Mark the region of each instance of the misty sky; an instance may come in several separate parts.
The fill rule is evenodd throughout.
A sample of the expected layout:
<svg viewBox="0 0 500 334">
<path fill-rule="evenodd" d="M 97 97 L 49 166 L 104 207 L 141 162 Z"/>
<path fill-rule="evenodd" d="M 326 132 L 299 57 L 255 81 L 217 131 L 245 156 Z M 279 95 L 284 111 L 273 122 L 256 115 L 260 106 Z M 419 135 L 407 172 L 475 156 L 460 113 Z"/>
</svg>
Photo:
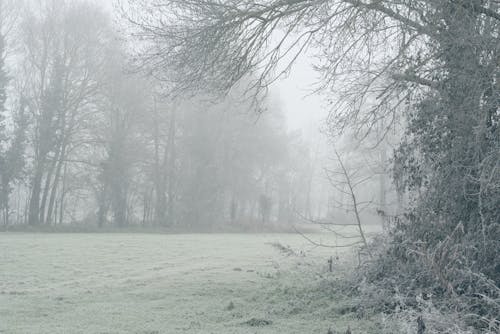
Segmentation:
<svg viewBox="0 0 500 334">
<path fill-rule="evenodd" d="M 286 115 L 289 130 L 301 130 L 305 139 L 311 140 L 317 136 L 322 120 L 326 117 L 327 111 L 325 110 L 323 101 L 321 97 L 317 95 L 311 95 L 312 86 L 316 83 L 316 79 L 317 73 L 313 70 L 310 58 L 305 55 L 298 59 L 296 64 L 288 77 L 277 82 L 273 87 L 273 95 L 278 96 L 281 103 L 282 108 Z M 117 0 L 93 0 L 97 3 L 102 5 L 109 10 L 113 11 L 113 4 Z"/>
<path fill-rule="evenodd" d="M 288 125 L 290 129 L 301 129 L 306 137 L 310 137 L 310 134 L 314 134 L 318 129 L 322 119 L 326 118 L 326 112 L 321 97 L 316 94 L 311 94 L 312 87 L 316 82 L 317 73 L 313 70 L 307 55 L 298 60 L 297 67 L 296 65 L 288 77 L 278 82 L 275 88 L 287 116 Z"/>
</svg>

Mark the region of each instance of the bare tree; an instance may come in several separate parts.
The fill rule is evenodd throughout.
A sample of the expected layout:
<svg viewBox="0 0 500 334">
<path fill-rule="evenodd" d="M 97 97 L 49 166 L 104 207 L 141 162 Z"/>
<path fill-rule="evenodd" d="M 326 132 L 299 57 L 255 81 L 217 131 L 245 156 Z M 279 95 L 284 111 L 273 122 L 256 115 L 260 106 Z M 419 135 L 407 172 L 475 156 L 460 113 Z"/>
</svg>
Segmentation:
<svg viewBox="0 0 500 334">
<path fill-rule="evenodd" d="M 328 92 L 334 89 L 342 98 L 332 109 L 338 112 L 330 119 L 341 128 L 354 122 L 375 124 L 380 117 L 393 116 L 394 109 L 405 100 L 409 93 L 403 91 L 407 84 L 429 87 L 434 87 L 438 84 L 432 79 L 439 66 L 432 63 L 425 41 L 436 35 L 438 28 L 427 23 L 426 17 L 418 14 L 431 5 L 424 1 L 404 1 L 397 4 L 391 1 L 379 1 L 341 0 L 333 1 L 285 0 L 263 1 L 252 0 L 238 1 L 193 1 L 159 0 L 152 1 L 130 0 L 124 6 L 125 14 L 135 30 L 133 34 L 143 42 L 139 51 L 142 65 L 162 79 L 173 82 L 179 90 L 214 91 L 224 93 L 251 74 L 257 74 L 251 85 L 259 91 L 289 71 L 299 56 L 309 49 L 313 49 L 321 55 L 317 68 L 323 76 L 318 89 Z M 496 15 L 486 7 L 480 7 L 486 15 Z M 375 104 L 367 100 L 372 97 L 378 97 Z M 419 54 L 419 59 L 413 59 L 413 54 Z"/>
<path fill-rule="evenodd" d="M 31 225 L 53 221 L 57 193 L 60 189 L 60 182 L 64 164 L 72 150 L 72 143 L 88 116 L 90 105 L 97 91 L 97 77 L 107 39 L 104 33 L 107 28 L 103 14 L 86 4 L 71 4 L 64 2 L 49 1 L 39 3 L 37 8 L 28 8 L 22 28 L 24 78 L 27 82 L 29 103 L 32 111 L 34 132 L 32 138 L 34 145 L 33 174 L 31 184 L 29 219 Z"/>
<path fill-rule="evenodd" d="M 302 233 L 297 228 L 296 231 L 310 242 L 317 246 L 333 248 L 341 248 L 362 245 L 371 257 L 371 253 L 366 235 L 363 226 L 361 215 L 364 210 L 373 204 L 371 200 L 365 201 L 360 200 L 358 196 L 359 187 L 371 179 L 373 175 L 367 175 L 362 173 L 362 167 L 351 168 L 347 165 L 339 152 L 335 150 L 335 161 L 338 166 L 336 169 L 325 169 L 326 176 L 333 190 L 348 198 L 348 202 L 340 201 L 332 199 L 335 203 L 334 208 L 344 210 L 354 216 L 354 222 L 337 221 L 335 216 L 329 218 L 325 220 L 317 220 L 299 214 L 299 218 L 304 222 L 320 227 L 321 229 L 331 233 L 344 242 L 333 244 L 326 244 L 316 241 Z M 356 234 L 345 230 L 346 227 L 350 228 L 354 227 L 358 230 Z"/>
<path fill-rule="evenodd" d="M 361 176 L 361 180 L 358 175 L 357 179 L 353 179 L 356 175 L 358 171 L 350 172 L 347 168 L 340 154 L 336 150 L 334 152 L 340 167 L 340 172 L 336 172 L 329 170 L 327 172 L 329 175 L 330 184 L 338 190 L 340 190 L 350 196 L 352 208 L 351 209 L 355 216 L 356 221 L 360 236 L 365 247 L 369 253 L 368 243 L 365 234 L 363 230 L 361 218 L 361 212 L 365 206 L 371 204 L 371 202 L 366 202 L 364 203 L 359 201 L 356 194 L 356 188 L 368 179 Z M 340 173 L 343 180 L 335 180 L 335 175 Z M 347 192 L 343 189 L 347 188 Z M 334 175 L 332 178 L 332 173 Z"/>
</svg>

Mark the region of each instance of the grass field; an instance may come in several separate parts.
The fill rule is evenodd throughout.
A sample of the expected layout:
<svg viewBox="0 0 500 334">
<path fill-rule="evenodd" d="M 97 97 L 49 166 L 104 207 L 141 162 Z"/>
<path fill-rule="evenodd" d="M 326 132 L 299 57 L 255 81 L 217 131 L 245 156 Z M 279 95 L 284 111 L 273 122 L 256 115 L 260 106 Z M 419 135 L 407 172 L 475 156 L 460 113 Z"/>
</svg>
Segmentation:
<svg viewBox="0 0 500 334">
<path fill-rule="evenodd" d="M 293 234 L 248 235 L 234 234 L 172 235 L 134 234 L 32 234 L 2 233 L 0 237 L 0 333 L 54 334 L 63 333 L 138 333 L 142 334 L 165 333 L 302 333 L 327 333 L 329 327 L 344 329 L 347 323 L 357 328 L 349 318 L 335 316 L 335 296 L 319 301 L 316 292 L 310 291 L 315 275 L 326 275 L 326 259 L 336 252 L 329 249 L 314 248 L 301 237 Z M 270 244 L 277 242 L 290 246 L 297 251 L 303 251 L 306 256 L 286 256 Z M 339 254 L 340 261 L 349 260 L 348 249 Z M 326 235 L 317 236 L 325 241 L 332 236 Z"/>
</svg>

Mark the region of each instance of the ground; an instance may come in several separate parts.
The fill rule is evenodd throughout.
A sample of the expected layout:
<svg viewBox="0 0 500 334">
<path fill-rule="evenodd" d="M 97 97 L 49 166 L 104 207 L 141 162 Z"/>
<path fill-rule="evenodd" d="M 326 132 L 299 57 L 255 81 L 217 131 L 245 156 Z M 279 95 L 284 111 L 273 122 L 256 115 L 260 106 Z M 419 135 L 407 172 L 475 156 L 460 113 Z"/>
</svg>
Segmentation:
<svg viewBox="0 0 500 334">
<path fill-rule="evenodd" d="M 351 257 L 349 249 L 338 251 L 313 247 L 297 234 L 214 234 L 194 235 L 112 234 L 32 234 L 2 233 L 0 237 L 0 333 L 19 334 L 97 333 L 101 334 L 134 333 L 142 334 L 165 333 L 268 333 L 326 333 L 331 326 L 334 333 L 344 332 L 348 325 L 361 331 L 366 326 L 348 315 L 339 315 L 336 296 L 326 293 L 319 297 L 316 283 L 324 279 L 335 281 L 327 269 L 327 258 L 335 256 L 334 271 L 338 272 Z M 273 243 L 288 245 L 297 252 L 299 256 L 290 256 L 280 251 Z M 336 242 L 331 235 L 314 235 L 324 241 Z"/>
</svg>

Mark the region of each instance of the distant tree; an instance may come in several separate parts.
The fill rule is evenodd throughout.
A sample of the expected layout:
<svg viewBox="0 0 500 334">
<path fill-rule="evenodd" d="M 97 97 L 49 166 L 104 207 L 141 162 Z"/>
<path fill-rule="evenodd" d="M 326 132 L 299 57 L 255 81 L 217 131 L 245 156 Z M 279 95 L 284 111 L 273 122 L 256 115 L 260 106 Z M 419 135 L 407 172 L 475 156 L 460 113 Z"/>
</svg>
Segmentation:
<svg viewBox="0 0 500 334">
<path fill-rule="evenodd" d="M 202 94 L 170 94 L 171 85 L 148 73 L 137 71 L 128 54 L 131 48 L 113 28 L 109 19 L 98 6 L 85 0 L 79 1 L 40 0 L 24 2 L 16 29 L 0 29 L 0 49 L 8 46 L 17 52 L 10 58 L 0 57 L 0 211 L 5 222 L 12 218 L 15 204 L 16 222 L 34 225 L 72 223 L 121 226 L 136 224 L 170 226 L 174 225 L 206 229 L 227 223 L 256 223 L 263 218 L 270 222 L 278 218 L 273 206 L 264 212 L 259 204 L 259 195 L 264 195 L 273 203 L 280 203 L 280 217 L 284 217 L 296 207 L 305 207 L 299 186 L 304 182 L 302 168 L 290 167 L 291 158 L 305 162 L 299 153 L 293 155 L 281 110 L 271 99 L 263 99 L 270 112 L 258 118 L 243 111 L 256 107 L 242 98 L 243 86 L 215 103 Z M 3 0 L 0 5 L 10 2 L 19 5 L 19 1 Z"/>
<path fill-rule="evenodd" d="M 259 198 L 259 213 L 261 220 L 262 223 L 266 223 L 269 221 L 271 213 L 272 207 L 272 199 L 269 197 L 265 195 L 260 195 Z"/>
<path fill-rule="evenodd" d="M 7 54 L 7 33 L 12 31 L 16 21 L 16 17 L 15 6 L 10 2 L 1 1 L 0 4 L 0 209 L 2 213 L 3 224 L 8 225 L 10 220 L 10 195 L 12 191 L 13 182 L 21 177 L 24 166 L 24 148 L 26 137 L 27 119 L 26 100 L 22 96 L 18 102 L 19 108 L 17 113 L 12 111 L 16 102 L 12 99 L 11 104 L 13 108 L 8 108 L 7 103 L 8 99 L 7 92 L 11 84 L 11 78 L 9 75 L 6 62 Z M 6 124 L 8 115 L 11 119 L 13 127 L 13 131 L 8 131 Z"/>
<path fill-rule="evenodd" d="M 13 183 L 20 180 L 22 178 L 25 165 L 25 150 L 28 120 L 28 116 L 26 108 L 26 102 L 22 97 L 21 99 L 18 113 L 14 115 L 15 117 L 14 123 L 15 125 L 11 141 L 4 154 L 4 159 L 2 164 L 0 167 L 0 176 L 1 180 L 0 189 L 0 203 L 3 210 L 3 220 L 5 225 L 8 225 L 10 221 L 10 195 L 12 191 Z"/>
<path fill-rule="evenodd" d="M 99 103 L 102 118 L 100 122 L 97 135 L 102 146 L 103 156 L 100 162 L 99 179 L 101 190 L 99 206 L 99 225 L 103 225 L 108 207 L 113 215 L 113 224 L 117 226 L 126 226 L 131 222 L 132 210 L 128 207 L 132 197 L 132 190 L 136 181 L 140 177 L 134 178 L 139 160 L 143 158 L 141 137 L 151 131 L 150 127 L 141 134 L 139 125 L 147 121 L 141 117 L 150 117 L 150 105 L 148 100 L 150 96 L 148 92 L 149 86 L 147 82 L 138 77 L 125 74 L 127 60 L 123 45 L 116 43 L 110 49 L 104 64 L 101 93 L 101 99 Z"/>
<path fill-rule="evenodd" d="M 76 139 L 88 122 L 89 113 L 97 92 L 97 86 L 107 43 L 107 38 L 111 38 L 105 17 L 99 10 L 86 3 L 73 3 L 47 0 L 27 8 L 22 26 L 21 33 L 24 78 L 27 89 L 26 96 L 33 114 L 31 140 L 33 144 L 33 156 L 28 220 L 31 225 L 53 222 L 57 196 L 61 189 L 61 180 L 65 164 L 74 148 Z"/>
<path fill-rule="evenodd" d="M 6 127 L 6 111 L 7 89 L 9 80 L 5 66 L 5 38 L 2 31 L 0 31 L 0 182 L 2 189 L 0 196 L 0 208 L 3 213 L 6 209 L 6 213 L 4 216 L 4 222 L 7 223 L 8 211 L 8 202 L 7 189 L 9 181 L 6 178 L 5 171 L 7 167 L 7 162 L 5 154 L 5 148 L 7 144 L 7 139 L 8 139 Z"/>
</svg>

